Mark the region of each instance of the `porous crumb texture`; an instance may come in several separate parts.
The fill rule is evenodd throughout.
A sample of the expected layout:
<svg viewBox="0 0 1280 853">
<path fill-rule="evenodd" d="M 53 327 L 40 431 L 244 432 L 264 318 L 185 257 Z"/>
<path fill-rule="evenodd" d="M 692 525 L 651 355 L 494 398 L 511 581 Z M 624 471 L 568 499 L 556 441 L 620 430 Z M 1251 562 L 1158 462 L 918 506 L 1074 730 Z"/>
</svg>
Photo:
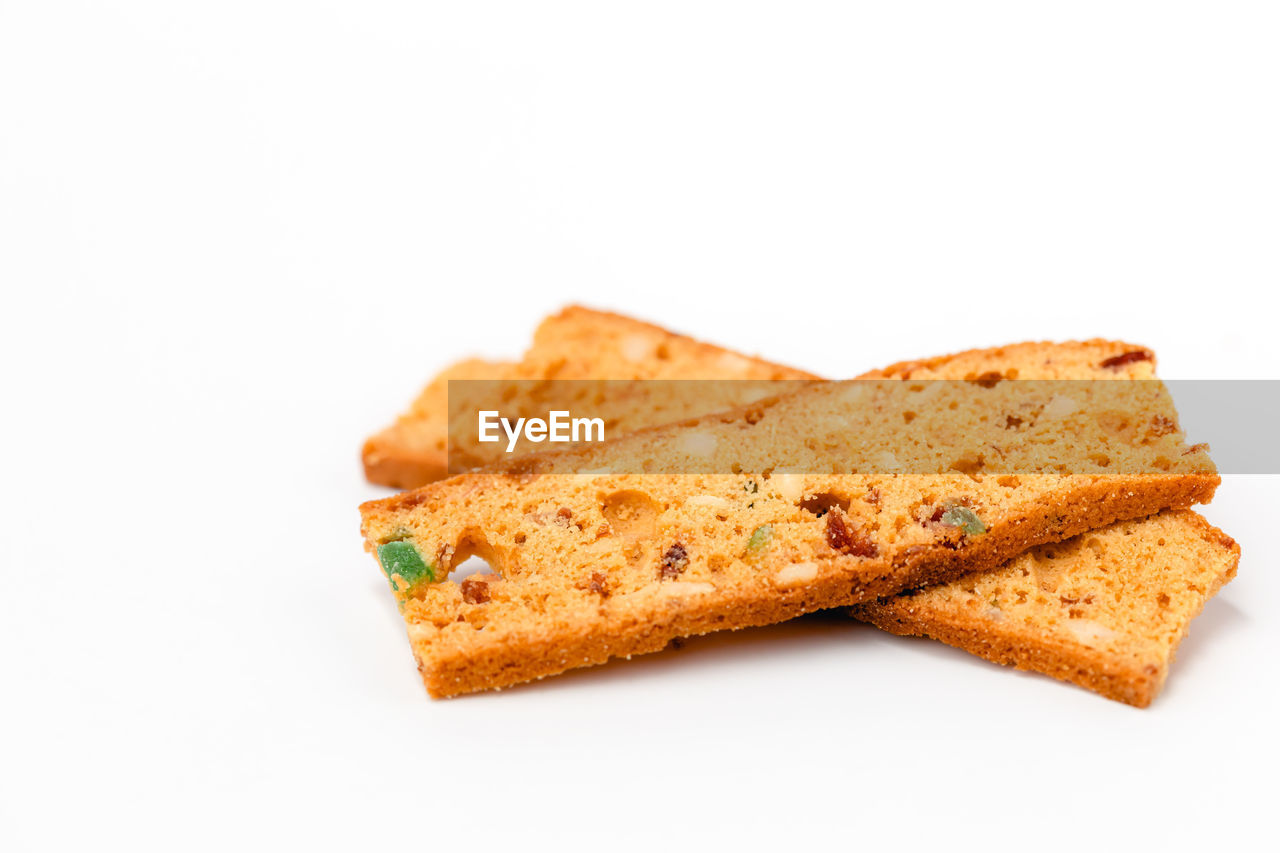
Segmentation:
<svg viewBox="0 0 1280 853">
<path fill-rule="evenodd" d="M 1146 707 L 1163 686 L 1176 649 L 1207 600 L 1235 575 L 1241 551 L 1232 539 L 1191 511 L 1171 511 L 1143 520 L 1124 521 L 1024 553 L 998 569 L 853 608 L 852 615 L 895 634 L 931 637 L 995 662 L 1049 675 L 1135 706 Z"/>
<path fill-rule="evenodd" d="M 676 637 L 774 622 L 817 609 L 866 602 L 901 590 L 990 569 L 1033 546 L 1060 540 L 1114 522 L 1209 500 L 1219 479 L 1205 454 L 1183 445 L 1167 395 L 1154 381 L 1143 411 L 1109 424 L 1045 402 L 1013 427 L 974 402 L 973 394 L 1000 395 L 1000 378 L 1039 378 L 1071 363 L 1071 378 L 1149 378 L 1152 358 L 1142 349 L 1109 342 L 1008 347 L 984 359 L 972 352 L 929 363 L 937 378 L 972 378 L 974 383 L 933 384 L 928 405 L 918 405 L 902 393 L 876 397 L 878 383 L 823 383 L 772 401 L 671 426 L 648 429 L 600 446 L 527 456 L 512 465 L 469 474 L 361 507 L 369 550 L 413 548 L 422 571 L 399 573 L 393 560 L 389 570 L 428 691 L 438 697 L 513 684 L 619 656 L 658 650 Z M 684 460 L 694 454 L 714 473 L 674 475 L 545 473 L 604 469 L 621 459 Z M 994 443 L 1007 463 L 1032 473 L 989 475 L 980 466 L 953 464 Z M 497 574 L 457 584 L 444 578 L 471 553 L 487 559 Z M 814 436 L 840 436 L 842 459 L 879 460 L 866 467 L 822 473 L 832 457 Z M 874 469 L 889 448 L 909 470 L 934 470 L 934 475 L 846 472 Z M 1167 473 L 1107 475 L 1107 463 L 1126 458 Z M 1072 393 L 1103 393 L 1098 383 Z M 1099 441 L 1112 458 L 1096 460 Z"/>
<path fill-rule="evenodd" d="M 432 381 L 396 423 L 367 440 L 362 453 L 366 475 L 371 482 L 398 488 L 415 488 L 448 475 L 449 380 L 509 380 L 517 397 L 504 407 L 505 416 L 545 416 L 547 409 L 537 400 L 526 399 L 531 382 L 559 380 L 665 380 L 721 379 L 772 381 L 817 379 L 814 375 L 708 344 L 628 317 L 572 305 L 540 323 L 531 346 L 518 363 L 466 360 L 447 369 Z M 750 402 L 763 395 L 748 383 L 725 383 L 689 400 L 663 395 L 661 407 L 635 400 L 614 412 L 606 411 L 609 437 L 648 426 L 684 419 Z M 463 423 L 455 425 L 458 464 L 470 467 L 497 460 L 503 451 L 499 445 L 477 445 L 472 439 L 474 411 Z M 478 407 L 464 404 L 453 406 L 457 411 L 470 411 Z M 491 386 L 473 389 L 492 398 Z M 467 387 L 454 384 L 456 393 L 466 393 Z"/>
</svg>

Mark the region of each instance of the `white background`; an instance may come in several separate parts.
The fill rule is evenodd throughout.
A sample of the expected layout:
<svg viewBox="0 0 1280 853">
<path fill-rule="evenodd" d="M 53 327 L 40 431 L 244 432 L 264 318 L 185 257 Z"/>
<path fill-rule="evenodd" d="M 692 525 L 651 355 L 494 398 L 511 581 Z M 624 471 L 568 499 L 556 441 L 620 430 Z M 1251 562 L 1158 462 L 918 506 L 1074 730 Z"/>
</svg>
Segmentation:
<svg viewBox="0 0 1280 853">
<path fill-rule="evenodd" d="M 1276 479 L 1228 478 L 1207 515 L 1243 543 L 1240 576 L 1194 626 L 1162 698 L 1141 712 L 1041 677 L 1015 674 L 926 641 L 905 641 L 830 616 L 690 643 L 683 649 L 495 694 L 437 703 L 426 699 L 384 581 L 360 544 L 356 504 L 384 492 L 362 482 L 357 451 L 364 436 L 390 420 L 434 370 L 465 354 L 518 355 L 540 317 L 573 300 L 623 311 L 720 343 L 835 376 L 906 358 L 1025 339 L 1113 336 L 1155 347 L 1167 378 L 1279 377 L 1275 289 L 1280 277 L 1280 14 L 1273 3 L 981 2 L 630 4 L 356 2 L 73 3 L 0 0 L 0 363 L 3 371 L 0 642 L 0 848 L 27 849 L 258 847 L 468 849 L 507 839 L 508 849 L 768 846 L 1112 849 L 1271 838 L 1278 750 Z"/>
</svg>

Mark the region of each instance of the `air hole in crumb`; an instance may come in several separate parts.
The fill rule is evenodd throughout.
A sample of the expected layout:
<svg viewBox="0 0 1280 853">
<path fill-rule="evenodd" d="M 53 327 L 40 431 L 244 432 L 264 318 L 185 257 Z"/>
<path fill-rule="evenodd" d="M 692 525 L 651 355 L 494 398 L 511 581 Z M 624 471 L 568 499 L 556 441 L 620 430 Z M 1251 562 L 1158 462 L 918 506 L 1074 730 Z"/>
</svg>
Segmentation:
<svg viewBox="0 0 1280 853">
<path fill-rule="evenodd" d="M 819 517 L 823 516 L 835 506 L 843 511 L 848 512 L 850 505 L 850 499 L 833 493 L 820 493 L 808 496 L 799 504 L 801 508 Z"/>
<path fill-rule="evenodd" d="M 601 511 L 612 533 L 627 539 L 640 539 L 651 535 L 655 529 L 660 506 L 646 494 L 631 489 L 612 493 L 605 497 L 601 504 Z"/>
<path fill-rule="evenodd" d="M 442 547 L 437 555 L 437 567 L 449 572 L 448 578 L 452 580 L 456 575 L 461 578 L 474 573 L 482 566 L 490 572 L 500 576 L 503 571 L 502 557 L 492 546 L 483 532 L 473 527 L 464 531 L 452 547 Z M 462 571 L 468 566 L 475 566 L 468 572 Z"/>
<path fill-rule="evenodd" d="M 495 575 L 492 566 L 485 560 L 477 556 L 471 556 L 458 565 L 448 576 L 448 580 L 459 584 L 468 577 L 475 576 Z"/>
<path fill-rule="evenodd" d="M 970 477 L 973 477 L 986 466 L 983 454 L 978 454 L 975 456 L 965 456 L 953 461 L 950 467 L 953 470 L 964 474 Z"/>
</svg>

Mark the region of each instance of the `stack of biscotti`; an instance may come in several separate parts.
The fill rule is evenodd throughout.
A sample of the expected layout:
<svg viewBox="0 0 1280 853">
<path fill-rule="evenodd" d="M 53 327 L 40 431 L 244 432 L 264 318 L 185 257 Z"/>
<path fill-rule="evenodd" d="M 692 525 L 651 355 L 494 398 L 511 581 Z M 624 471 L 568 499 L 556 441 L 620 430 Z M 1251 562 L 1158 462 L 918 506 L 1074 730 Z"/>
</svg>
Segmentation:
<svg viewBox="0 0 1280 853">
<path fill-rule="evenodd" d="M 538 467 L 552 462 L 525 459 L 517 468 L 488 470 L 365 507 L 365 531 L 402 599 L 416 655 L 433 696 L 497 687 L 621 655 L 661 648 L 671 637 L 768 622 L 817 608 L 870 601 L 878 596 L 992 567 L 1034 545 L 1094 529 L 1089 553 L 1102 553 L 1104 565 L 1134 553 L 1110 542 L 1117 535 L 1143 542 L 1147 521 L 1121 531 L 1105 524 L 1208 499 L 1217 480 L 1210 464 L 1174 431 L 1156 437 L 1161 453 L 1178 455 L 1179 468 L 1161 477 L 1031 476 L 1021 483 L 983 484 L 961 474 L 817 477 L 773 473 L 760 458 L 732 477 L 685 474 L 654 485 L 653 476 L 539 477 Z M 1000 645 L 968 642 L 970 650 L 1091 686 L 1109 695 L 1142 705 L 1158 687 L 1175 644 L 1195 611 L 1234 568 L 1236 552 L 1220 534 L 1199 537 L 1212 551 L 1198 566 L 1218 566 L 1194 600 L 1177 590 L 1155 594 L 1169 625 L 1158 644 L 1122 644 L 1127 623 L 1110 618 L 1122 608 L 1095 606 L 1099 594 L 1063 595 L 1065 629 L 1044 610 L 1019 614 L 1017 642 L 1043 650 L 1017 658 L 986 651 Z M 1137 347 L 1096 341 L 1069 345 L 1023 345 L 892 367 L 871 376 L 965 378 L 989 388 L 999 378 L 1144 378 L 1153 375 L 1151 354 Z M 852 389 L 834 386 L 667 429 L 645 430 L 625 444 L 574 452 L 609 456 L 726 450 L 748 460 L 732 430 L 759 426 L 804 434 L 817 410 L 844 405 Z M 484 555 L 502 574 L 446 583 L 444 575 L 470 552 Z M 682 366 L 668 345 L 665 370 L 709 377 L 717 374 L 707 361 Z M 890 629 L 910 633 L 912 625 L 938 624 L 947 602 L 938 602 L 916 624 L 898 614 Z M 1189 514 L 1161 517 L 1187 537 L 1206 527 Z M 961 585 L 954 597 L 962 615 L 971 616 L 973 593 Z M 791 448 L 796 470 L 815 470 L 798 445 Z M 583 373 L 594 370 L 580 341 L 573 349 Z M 856 613 L 882 625 L 878 603 Z M 981 636 L 1009 636 L 1013 620 Z M 1133 559 L 1134 584 L 1151 580 Z M 576 458 L 577 471 L 595 467 L 591 458 Z M 774 376 L 799 374 L 759 363 Z M 769 443 L 770 460 L 787 449 Z M 1067 575 L 1086 576 L 1076 561 Z M 717 349 L 715 361 L 736 364 Z M 1171 424 L 1171 412 L 1152 416 Z"/>
</svg>

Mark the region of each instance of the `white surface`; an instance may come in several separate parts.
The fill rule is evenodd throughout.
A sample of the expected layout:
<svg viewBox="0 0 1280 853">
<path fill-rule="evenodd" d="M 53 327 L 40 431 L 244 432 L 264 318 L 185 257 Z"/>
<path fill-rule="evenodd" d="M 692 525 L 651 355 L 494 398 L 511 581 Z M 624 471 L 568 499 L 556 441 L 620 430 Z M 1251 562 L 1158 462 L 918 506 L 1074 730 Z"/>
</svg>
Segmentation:
<svg viewBox="0 0 1280 853">
<path fill-rule="evenodd" d="M 799 4 L 582 4 L 251 3 L 0 4 L 0 355 L 4 373 L 0 639 L 0 848 L 95 848 L 116 837 L 141 850 L 305 842 L 313 848 L 471 849 L 489 841 L 659 849 L 718 839 L 779 845 L 1115 848 L 1268 838 L 1278 750 L 1276 480 L 1230 478 L 1207 514 L 1243 543 L 1241 575 L 1195 625 L 1163 697 L 1143 713 L 1039 677 L 1014 674 L 926 641 L 903 641 L 830 617 L 689 643 L 686 649 L 551 680 L 534 687 L 438 704 L 426 700 L 385 585 L 359 543 L 356 503 L 381 493 L 360 480 L 358 443 L 408 401 L 433 370 L 466 353 L 518 354 L 540 316 L 572 300 L 630 312 L 701 337 L 837 376 L 903 358 L 1021 339 L 1119 335 L 1157 348 L 1166 377 L 1274 377 L 1280 130 L 1277 7 L 1268 3 L 890 3 L 875 9 Z"/>
</svg>

